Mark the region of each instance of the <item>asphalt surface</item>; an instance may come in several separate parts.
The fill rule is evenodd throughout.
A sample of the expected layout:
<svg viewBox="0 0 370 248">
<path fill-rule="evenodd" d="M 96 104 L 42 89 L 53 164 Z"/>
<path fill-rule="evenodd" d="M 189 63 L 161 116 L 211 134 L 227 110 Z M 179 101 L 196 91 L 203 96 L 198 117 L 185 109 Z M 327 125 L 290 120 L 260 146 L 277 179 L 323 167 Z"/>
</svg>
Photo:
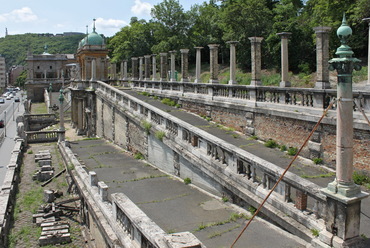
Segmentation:
<svg viewBox="0 0 370 248">
<path fill-rule="evenodd" d="M 122 150 L 107 142 L 101 140 L 91 141 L 72 142 L 72 149 L 86 166 L 88 170 L 94 170 L 97 174 L 99 179 L 109 185 L 109 193 L 123 192 L 135 203 L 155 222 L 165 231 L 172 232 L 188 231 L 192 232 L 208 247 L 229 247 L 239 233 L 246 220 L 242 218 L 226 223 L 230 216 L 242 210 L 234 208 L 232 204 L 225 203 L 195 188 L 175 179 L 140 161 L 134 159 Z M 250 139 L 246 136 L 224 129 L 193 114 L 163 104 L 158 100 L 138 94 L 130 90 L 123 91 L 142 100 L 178 118 L 206 131 L 211 134 L 279 166 L 284 169 L 291 162 L 291 157 L 277 149 L 271 149 L 264 146 L 261 142 Z M 305 247 L 304 242 L 265 221 L 259 219 L 250 226 L 235 247 L 260 247 Z M 310 176 L 328 174 L 325 178 L 320 176 L 307 179 L 325 188 L 328 183 L 334 180 L 334 172 L 330 175 L 325 167 L 316 165 L 308 160 L 300 159 L 295 162 L 290 171 L 301 176 Z M 360 234 L 370 238 L 370 201 L 367 197 L 362 203 L 361 227 Z M 199 231 L 195 231 L 204 225 L 217 222 L 225 224 L 209 226 Z"/>
</svg>

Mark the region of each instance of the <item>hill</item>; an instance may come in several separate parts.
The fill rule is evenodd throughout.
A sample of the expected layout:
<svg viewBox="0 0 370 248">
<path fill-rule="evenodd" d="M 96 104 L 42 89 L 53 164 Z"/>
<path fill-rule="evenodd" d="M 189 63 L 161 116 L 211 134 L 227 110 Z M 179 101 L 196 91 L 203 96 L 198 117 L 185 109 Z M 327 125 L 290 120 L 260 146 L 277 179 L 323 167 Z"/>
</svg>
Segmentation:
<svg viewBox="0 0 370 248">
<path fill-rule="evenodd" d="M 25 65 L 25 60 L 28 50 L 35 54 L 40 54 L 44 52 L 44 46 L 47 45 L 48 47 L 48 52 L 52 54 L 71 54 L 75 53 L 78 47 L 78 43 L 85 35 L 80 34 L 65 36 L 43 36 L 36 34 L 29 34 L 12 35 L 8 35 L 4 38 L 0 38 L 0 53 L 5 59 L 7 67 L 8 68 L 13 65 Z"/>
</svg>

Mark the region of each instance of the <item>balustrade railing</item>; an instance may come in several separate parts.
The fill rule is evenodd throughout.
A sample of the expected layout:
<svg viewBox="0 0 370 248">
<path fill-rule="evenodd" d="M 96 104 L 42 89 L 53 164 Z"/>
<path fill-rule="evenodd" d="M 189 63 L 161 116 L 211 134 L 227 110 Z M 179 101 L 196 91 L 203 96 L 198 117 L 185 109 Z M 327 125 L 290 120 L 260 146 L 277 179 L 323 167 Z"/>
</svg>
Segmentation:
<svg viewBox="0 0 370 248">
<path fill-rule="evenodd" d="M 333 98 L 336 98 L 337 93 L 335 89 L 315 89 L 311 88 L 275 87 L 265 86 L 233 85 L 199 83 L 167 82 L 159 82 L 154 81 L 150 82 L 140 81 L 132 81 L 132 88 L 140 90 L 149 90 L 149 91 L 161 93 L 162 90 L 173 92 L 175 97 L 180 91 L 185 96 L 189 94 L 196 95 L 206 95 L 212 99 L 223 98 L 226 102 L 228 98 L 231 101 L 239 100 L 252 101 L 264 103 L 282 104 L 286 105 L 307 107 L 310 108 L 320 108 L 325 109 Z M 353 95 L 354 101 L 357 101 L 361 107 L 367 112 L 370 112 L 370 91 L 358 91 L 354 90 Z M 358 111 L 357 107 L 354 103 L 354 111 Z"/>
<path fill-rule="evenodd" d="M 63 133 L 65 131 L 54 130 L 52 131 L 27 131 L 25 132 L 27 143 L 33 143 L 50 142 L 54 142 L 58 140 L 59 133 Z"/>
<path fill-rule="evenodd" d="M 216 171 L 221 171 L 228 167 L 232 173 L 228 173 L 224 175 L 226 185 L 231 179 L 234 182 L 229 185 L 233 188 L 236 182 L 241 188 L 249 188 L 253 187 L 257 190 L 262 190 L 259 194 L 261 197 L 268 192 L 283 172 L 281 168 L 272 163 L 263 160 L 255 156 L 240 148 L 225 142 L 173 116 L 110 86 L 100 81 L 98 85 L 97 95 L 109 100 L 110 92 L 114 91 L 116 95 L 122 95 L 122 98 L 127 98 L 130 106 L 135 105 L 140 106 L 139 109 L 143 109 L 149 114 L 140 115 L 140 112 L 131 108 L 136 117 L 151 121 L 156 124 L 158 129 L 166 130 L 167 134 L 166 137 L 172 136 L 176 141 L 178 145 L 186 147 L 190 144 L 196 148 L 191 150 L 192 155 L 196 156 L 199 161 L 204 160 L 206 154 L 208 157 L 206 164 L 210 161 L 212 166 L 217 166 Z M 324 216 L 326 203 L 325 198 L 320 192 L 320 187 L 315 184 L 292 173 L 288 172 L 283 179 L 273 194 L 276 199 L 275 203 L 280 210 L 285 209 L 288 216 L 290 210 L 294 205 L 300 210 L 306 210 L 314 216 L 313 221 Z M 311 99 L 304 93 L 305 97 L 301 98 L 295 97 L 306 103 Z M 224 90 L 220 90 L 222 97 L 227 97 L 228 93 Z M 127 103 L 121 102 L 124 108 L 129 109 Z M 278 93 L 287 93 L 284 91 L 275 91 Z M 294 104 L 300 104 L 297 99 Z M 290 207 L 287 207 L 287 203 L 291 203 Z M 299 211 L 294 213 L 299 215 Z"/>
</svg>

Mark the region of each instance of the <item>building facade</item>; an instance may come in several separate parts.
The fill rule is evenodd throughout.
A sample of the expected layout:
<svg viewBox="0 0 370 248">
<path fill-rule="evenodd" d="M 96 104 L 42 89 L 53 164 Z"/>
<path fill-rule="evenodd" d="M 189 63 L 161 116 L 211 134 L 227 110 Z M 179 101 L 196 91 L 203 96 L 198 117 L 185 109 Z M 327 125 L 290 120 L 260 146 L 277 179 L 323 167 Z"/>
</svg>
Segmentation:
<svg viewBox="0 0 370 248">
<path fill-rule="evenodd" d="M 6 67 L 5 58 L 1 56 L 0 57 L 0 88 L 3 89 L 7 86 L 6 77 Z"/>
</svg>

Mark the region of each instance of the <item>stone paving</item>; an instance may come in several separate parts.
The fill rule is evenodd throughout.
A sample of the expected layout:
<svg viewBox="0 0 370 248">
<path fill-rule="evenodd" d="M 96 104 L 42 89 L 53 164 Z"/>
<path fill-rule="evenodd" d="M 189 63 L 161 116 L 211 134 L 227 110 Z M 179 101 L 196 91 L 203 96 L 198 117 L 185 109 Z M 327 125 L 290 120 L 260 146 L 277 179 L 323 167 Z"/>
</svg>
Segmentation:
<svg viewBox="0 0 370 248">
<path fill-rule="evenodd" d="M 186 185 L 183 181 L 168 175 L 149 165 L 145 161 L 134 159 L 132 155 L 112 144 L 103 140 L 84 140 L 71 142 L 71 148 L 88 170 L 96 171 L 99 181 L 104 181 L 109 187 L 109 194 L 120 192 L 125 194 L 157 224 L 165 231 L 169 233 L 187 231 L 194 233 L 207 247 L 214 248 L 229 247 L 244 226 L 247 220 L 243 215 L 250 216 L 249 212 L 208 194 L 190 184 Z M 252 223 L 248 230 L 237 243 L 235 247 L 257 247 L 278 247 L 306 247 L 305 242 L 261 219 L 257 218 Z"/>
</svg>

